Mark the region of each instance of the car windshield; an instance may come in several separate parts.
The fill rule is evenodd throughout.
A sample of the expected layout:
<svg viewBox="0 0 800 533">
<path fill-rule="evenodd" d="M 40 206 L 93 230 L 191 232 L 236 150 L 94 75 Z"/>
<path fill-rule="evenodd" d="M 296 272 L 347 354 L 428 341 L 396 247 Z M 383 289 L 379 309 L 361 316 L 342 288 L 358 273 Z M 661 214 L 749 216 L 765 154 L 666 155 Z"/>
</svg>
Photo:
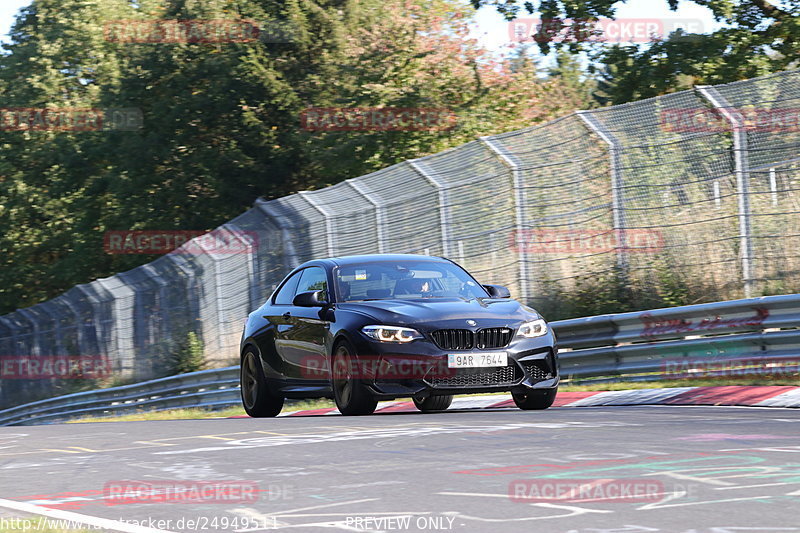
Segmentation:
<svg viewBox="0 0 800 533">
<path fill-rule="evenodd" d="M 342 266 L 337 270 L 336 279 L 338 295 L 341 301 L 352 301 L 396 299 L 442 298 L 462 298 L 467 299 L 484 298 L 489 296 L 485 289 L 461 268 L 451 263 L 423 261 L 378 261 Z"/>
</svg>

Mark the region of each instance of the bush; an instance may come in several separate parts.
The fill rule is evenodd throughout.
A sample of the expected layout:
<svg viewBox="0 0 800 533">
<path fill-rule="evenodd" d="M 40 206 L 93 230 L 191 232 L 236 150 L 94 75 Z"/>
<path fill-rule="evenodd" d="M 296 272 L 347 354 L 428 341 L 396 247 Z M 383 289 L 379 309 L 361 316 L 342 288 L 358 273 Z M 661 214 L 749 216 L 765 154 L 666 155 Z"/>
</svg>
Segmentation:
<svg viewBox="0 0 800 533">
<path fill-rule="evenodd" d="M 172 359 L 172 366 L 173 374 L 179 374 L 193 372 L 205 369 L 205 363 L 203 345 L 196 332 L 189 332 L 186 337 L 185 341 L 181 344 L 175 352 Z"/>
</svg>

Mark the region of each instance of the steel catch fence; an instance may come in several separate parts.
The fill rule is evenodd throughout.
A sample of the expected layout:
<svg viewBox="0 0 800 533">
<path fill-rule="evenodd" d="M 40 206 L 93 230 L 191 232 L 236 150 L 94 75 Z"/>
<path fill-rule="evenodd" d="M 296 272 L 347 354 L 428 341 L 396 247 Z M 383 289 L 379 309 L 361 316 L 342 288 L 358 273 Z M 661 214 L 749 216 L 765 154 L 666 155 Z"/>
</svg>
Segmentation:
<svg viewBox="0 0 800 533">
<path fill-rule="evenodd" d="M 216 230 L 213 238 L 238 243 L 239 253 L 218 253 L 214 243 L 200 238 L 144 266 L 76 287 L 47 302 L 0 317 L 0 359 L 97 355 L 108 358 L 117 382 L 135 382 L 165 375 L 170 371 L 170 356 L 185 347 L 190 334 L 196 334 L 211 366 L 235 364 L 242 325 L 247 313 L 262 303 L 289 270 L 312 257 L 387 252 L 442 255 L 456 260 L 484 282 L 508 285 L 515 297 L 541 307 L 587 282 L 612 273 L 622 274 L 631 286 L 657 285 L 664 276 L 705 287 L 709 299 L 721 300 L 789 292 L 800 286 L 800 195 L 800 126 L 762 118 L 797 115 L 800 110 L 800 71 L 787 71 L 751 80 L 698 88 L 629 104 L 578 112 L 545 124 L 477 140 L 453 149 L 400 164 L 323 189 L 255 203 L 254 207 Z M 0 408 L 65 392 L 65 384 L 54 380 L 1 379 Z"/>
<path fill-rule="evenodd" d="M 744 377 L 797 376 L 800 371 L 800 294 L 747 299 L 628 313 L 613 314 L 553 322 L 549 324 L 556 334 L 559 346 L 559 372 L 563 383 L 585 383 L 615 381 L 652 381 L 667 378 L 682 380 L 688 387 L 693 384 L 692 378 L 724 376 L 731 378 Z M 142 411 L 197 407 L 215 409 L 240 405 L 239 366 L 231 366 L 154 380 L 127 386 L 83 392 L 39 401 L 0 411 L 0 425 L 23 425 L 47 423 L 86 417 L 118 416 Z"/>
</svg>

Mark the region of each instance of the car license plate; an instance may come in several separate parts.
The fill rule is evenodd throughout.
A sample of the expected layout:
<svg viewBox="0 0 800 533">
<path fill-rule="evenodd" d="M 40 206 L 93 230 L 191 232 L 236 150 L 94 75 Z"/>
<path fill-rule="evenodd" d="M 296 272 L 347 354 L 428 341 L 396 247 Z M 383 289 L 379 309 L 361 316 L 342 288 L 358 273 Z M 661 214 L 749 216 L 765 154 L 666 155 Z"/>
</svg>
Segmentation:
<svg viewBox="0 0 800 533">
<path fill-rule="evenodd" d="M 448 368 L 468 368 L 491 367 L 498 367 L 507 366 L 507 352 L 490 352 L 482 353 L 474 352 L 472 353 L 448 354 Z"/>
</svg>

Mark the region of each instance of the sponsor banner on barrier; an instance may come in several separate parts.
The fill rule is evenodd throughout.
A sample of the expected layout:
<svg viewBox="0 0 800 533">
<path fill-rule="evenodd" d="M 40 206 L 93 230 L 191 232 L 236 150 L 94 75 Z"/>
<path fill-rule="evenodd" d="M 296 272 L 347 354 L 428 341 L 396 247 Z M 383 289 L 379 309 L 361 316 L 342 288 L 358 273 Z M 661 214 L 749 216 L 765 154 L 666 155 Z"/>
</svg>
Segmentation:
<svg viewBox="0 0 800 533">
<path fill-rule="evenodd" d="M 109 254 L 163 254 L 170 253 L 194 255 L 208 254 L 213 255 L 248 254 L 255 254 L 257 249 L 259 240 L 257 232 L 247 231 L 233 231 L 218 229 L 209 232 L 196 230 L 117 230 L 107 231 L 104 235 L 104 251 Z"/>
<path fill-rule="evenodd" d="M 602 230 L 576 229 L 539 229 L 513 230 L 509 236 L 509 244 L 515 252 L 523 251 L 528 253 L 555 254 L 598 253 L 620 251 L 636 253 L 653 253 L 661 251 L 664 246 L 664 239 L 661 231 L 654 229 L 634 229 L 622 230 L 606 229 Z"/>
<path fill-rule="evenodd" d="M 643 313 L 638 316 L 644 326 L 640 336 L 646 338 L 669 334 L 678 334 L 709 331 L 721 329 L 738 329 L 761 326 L 770 315 L 769 310 L 762 307 L 755 307 L 753 315 L 741 317 L 724 317 L 720 315 L 700 319 L 678 318 L 659 318 L 648 312 Z"/>
<path fill-rule="evenodd" d="M 25 131 L 78 132 L 107 131 L 135 131 L 143 128 L 143 115 L 141 110 L 137 108 L 0 108 L 0 131 Z"/>
<path fill-rule="evenodd" d="M 674 360 L 678 361 L 687 359 L 720 358 L 730 359 L 736 357 L 746 357 L 752 354 L 754 350 L 761 349 L 751 343 L 739 341 L 723 341 L 709 337 L 700 342 L 689 344 L 680 343 L 680 344 L 655 345 L 654 348 L 657 354 L 665 360 Z"/>
<path fill-rule="evenodd" d="M 455 128 L 457 121 L 457 115 L 450 109 L 418 108 L 314 108 L 306 108 L 300 115 L 301 128 L 308 131 L 428 131 L 432 130 L 443 131 Z"/>
<path fill-rule="evenodd" d="M 111 361 L 107 356 L 95 355 L 89 356 L 85 355 L 75 356 L 10 356 L 0 356 L 0 379 L 102 379 L 110 377 L 112 373 Z"/>
<path fill-rule="evenodd" d="M 690 34 L 700 34 L 704 32 L 704 25 L 702 19 L 684 18 L 632 18 L 564 19 L 520 18 L 508 22 L 508 32 L 511 42 L 564 43 L 648 43 L 654 40 L 662 40 L 679 30 L 683 32 L 682 38 L 687 39 L 693 38 Z"/>
<path fill-rule="evenodd" d="M 543 503 L 592 502 L 635 503 L 659 501 L 663 499 L 665 495 L 664 485 L 661 481 L 650 479 L 558 479 L 539 478 L 535 479 L 520 479 L 509 482 L 508 495 L 511 501 L 518 503 Z"/>
</svg>

